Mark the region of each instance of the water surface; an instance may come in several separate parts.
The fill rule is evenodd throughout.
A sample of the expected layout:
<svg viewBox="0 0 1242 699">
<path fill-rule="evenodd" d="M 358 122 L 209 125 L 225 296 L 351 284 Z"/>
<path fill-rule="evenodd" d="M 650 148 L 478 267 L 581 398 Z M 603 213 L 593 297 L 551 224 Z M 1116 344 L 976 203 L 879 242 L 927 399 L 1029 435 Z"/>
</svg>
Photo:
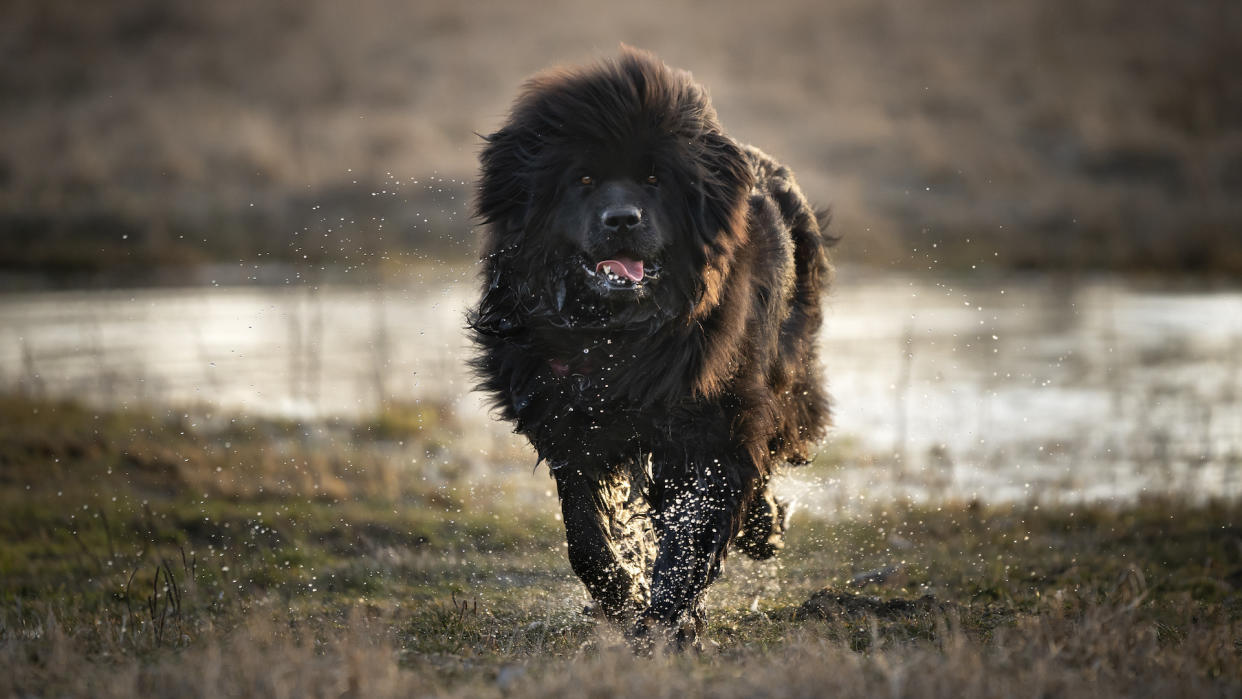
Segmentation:
<svg viewBox="0 0 1242 699">
<path fill-rule="evenodd" d="M 1242 494 L 1242 291 L 1152 292 L 1109 278 L 1072 283 L 1045 279 L 949 283 L 846 269 L 831 297 L 822 343 L 837 424 L 825 453 L 842 462 L 840 468 L 796 471 L 783 487 L 794 491 L 813 478 L 820 496 L 807 503 L 818 509 L 884 498 L 1130 499 L 1148 492 L 1181 492 L 1203 497 Z M 241 413 L 311 418 L 366 415 L 386 400 L 430 399 L 452 405 L 465 425 L 488 445 L 515 439 L 486 413 L 463 364 L 469 349 L 462 330 L 464 312 L 476 289 L 470 269 L 445 269 L 414 276 L 399 288 L 285 286 L 61 292 L 0 296 L 0 384 L 9 389 L 123 405 L 210 405 Z"/>
</svg>

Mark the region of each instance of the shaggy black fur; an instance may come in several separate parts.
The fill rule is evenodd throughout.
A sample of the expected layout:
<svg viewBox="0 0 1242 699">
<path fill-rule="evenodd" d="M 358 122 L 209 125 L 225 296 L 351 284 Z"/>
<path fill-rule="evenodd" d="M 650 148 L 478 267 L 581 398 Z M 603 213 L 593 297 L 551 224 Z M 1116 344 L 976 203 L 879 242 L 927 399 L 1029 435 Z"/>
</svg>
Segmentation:
<svg viewBox="0 0 1242 699">
<path fill-rule="evenodd" d="M 831 277 L 825 214 L 817 217 L 788 170 L 755 148 L 738 144 L 724 134 L 705 90 L 686 72 L 669 68 L 647 53 L 625 48 L 619 59 L 586 68 L 541 74 L 527 82 L 504 127 L 486 138 L 476 210 L 485 227 L 483 295 L 468 321 L 480 352 L 473 363 L 496 407 L 551 465 L 562 504 L 571 564 L 605 614 L 641 638 L 662 627 L 690 641 L 702 627 L 701 596 L 718 573 L 731 541 L 756 558 L 771 556 L 780 546 L 785 510 L 766 490 L 775 463 L 802 463 L 829 423 L 828 403 L 818 369 L 815 339 L 821 324 L 820 297 Z"/>
</svg>

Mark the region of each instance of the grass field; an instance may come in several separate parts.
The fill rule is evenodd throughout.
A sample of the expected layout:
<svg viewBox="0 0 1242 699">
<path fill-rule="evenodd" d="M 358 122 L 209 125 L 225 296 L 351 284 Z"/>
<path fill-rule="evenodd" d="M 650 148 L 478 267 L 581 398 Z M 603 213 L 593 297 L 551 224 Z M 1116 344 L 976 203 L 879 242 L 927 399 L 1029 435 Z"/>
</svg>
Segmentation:
<svg viewBox="0 0 1242 699">
<path fill-rule="evenodd" d="M 1242 509 L 1237 503 L 1158 500 L 1078 507 L 944 502 L 931 505 L 880 503 L 871 512 L 830 519 L 795 517 L 791 545 L 770 564 L 730 558 L 724 578 L 708 593 L 710 642 L 702 653 L 635 658 L 615 631 L 581 614 L 586 594 L 568 569 L 553 496 L 529 485 L 546 474 L 522 474 L 522 484 L 476 474 L 455 454 L 452 414 L 437 405 L 396 405 L 371 422 L 307 424 L 159 410 L 97 411 L 81 405 L 11 396 L 0 399 L 0 695 L 7 696 L 389 696 L 707 696 L 990 696 L 1235 695 L 1242 690 Z"/>
</svg>

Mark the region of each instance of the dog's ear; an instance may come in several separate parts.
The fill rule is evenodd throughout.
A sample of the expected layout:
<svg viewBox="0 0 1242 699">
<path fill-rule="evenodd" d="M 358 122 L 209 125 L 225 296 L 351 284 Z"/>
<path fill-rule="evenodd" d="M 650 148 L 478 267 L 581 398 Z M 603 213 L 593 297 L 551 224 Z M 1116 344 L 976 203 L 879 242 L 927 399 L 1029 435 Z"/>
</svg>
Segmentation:
<svg viewBox="0 0 1242 699">
<path fill-rule="evenodd" d="M 479 220 L 491 230 L 493 245 L 500 243 L 494 237 L 521 227 L 529 207 L 531 167 L 532 153 L 523 145 L 525 141 L 517 128 L 511 124 L 488 136 L 483 137 L 486 144 L 480 155 L 481 174 L 476 193 L 475 213 Z"/>
<path fill-rule="evenodd" d="M 745 221 L 747 197 L 754 184 L 754 175 L 746 157 L 737 143 L 723 133 L 713 130 L 701 136 L 699 159 L 702 176 L 701 190 L 702 234 L 713 240 L 721 235 L 730 238 L 745 234 Z M 732 241 L 724 240 L 719 242 L 727 244 Z"/>
<path fill-rule="evenodd" d="M 698 262 L 702 267 L 698 275 L 699 283 L 690 317 L 695 320 L 704 316 L 719 304 L 725 282 L 729 276 L 736 251 L 748 241 L 747 219 L 749 195 L 754 185 L 755 175 L 746 156 L 739 145 L 723 133 L 713 130 L 700 137 L 698 157 L 701 180 L 695 226 L 699 239 Z"/>
</svg>

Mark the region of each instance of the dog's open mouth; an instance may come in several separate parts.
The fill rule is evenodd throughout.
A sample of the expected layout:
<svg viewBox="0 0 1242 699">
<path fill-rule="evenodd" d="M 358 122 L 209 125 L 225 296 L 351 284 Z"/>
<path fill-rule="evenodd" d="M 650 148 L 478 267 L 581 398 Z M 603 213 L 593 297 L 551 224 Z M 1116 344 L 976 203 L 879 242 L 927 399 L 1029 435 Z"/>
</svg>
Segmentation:
<svg viewBox="0 0 1242 699">
<path fill-rule="evenodd" d="M 658 278 L 659 270 L 658 265 L 646 263 L 642 260 L 623 255 L 615 255 L 610 258 L 596 262 L 593 267 L 589 263 L 583 262 L 583 269 L 590 279 L 607 291 L 638 290 L 643 288 L 644 284 Z"/>
</svg>

